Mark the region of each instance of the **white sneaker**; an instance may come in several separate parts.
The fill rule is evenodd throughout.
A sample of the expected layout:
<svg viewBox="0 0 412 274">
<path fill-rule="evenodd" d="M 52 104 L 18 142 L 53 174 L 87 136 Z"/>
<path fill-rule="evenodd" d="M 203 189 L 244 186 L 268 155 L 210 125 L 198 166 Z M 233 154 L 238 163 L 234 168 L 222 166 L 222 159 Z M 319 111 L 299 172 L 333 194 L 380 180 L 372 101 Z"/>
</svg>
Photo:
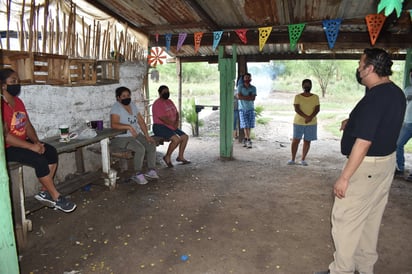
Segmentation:
<svg viewBox="0 0 412 274">
<path fill-rule="evenodd" d="M 143 174 L 141 173 L 139 173 L 134 175 L 131 177 L 131 181 L 132 180 L 138 184 L 143 185 L 147 184 L 148 182 L 145 178 Z"/>
<path fill-rule="evenodd" d="M 159 179 L 159 177 L 156 171 L 152 169 L 153 170 L 151 170 L 145 174 L 143 175 L 150 179 Z"/>
</svg>

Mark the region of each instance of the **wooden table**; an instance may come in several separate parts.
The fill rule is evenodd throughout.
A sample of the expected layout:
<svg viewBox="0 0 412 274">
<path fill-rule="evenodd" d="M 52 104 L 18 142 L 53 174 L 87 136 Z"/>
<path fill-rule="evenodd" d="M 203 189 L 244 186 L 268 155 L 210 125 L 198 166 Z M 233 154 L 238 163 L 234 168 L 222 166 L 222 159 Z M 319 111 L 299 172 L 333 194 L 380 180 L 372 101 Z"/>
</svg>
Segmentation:
<svg viewBox="0 0 412 274">
<path fill-rule="evenodd" d="M 60 142 L 58 137 L 53 137 L 47 138 L 42 141 L 54 146 L 59 154 L 73 152 L 75 153 L 76 169 L 76 176 L 55 186 L 62 195 L 66 195 L 88 184 L 94 178 L 101 172 L 85 172 L 83 156 L 83 147 L 97 143 L 100 143 L 101 149 L 102 171 L 105 184 L 112 191 L 116 185 L 117 172 L 110 167 L 111 162 L 110 158 L 109 143 L 110 139 L 127 131 L 107 128 L 102 130 L 97 131 L 97 136 L 85 139 L 73 139 L 68 142 Z M 25 247 L 27 239 L 27 232 L 32 230 L 32 224 L 30 220 L 26 219 L 26 215 L 44 206 L 32 197 L 26 198 L 24 193 L 23 170 L 23 165 L 15 162 L 9 162 L 8 167 L 10 176 L 14 218 L 17 241 L 19 247 Z"/>
<path fill-rule="evenodd" d="M 85 172 L 83 156 L 83 152 L 82 148 L 86 146 L 94 144 L 100 142 L 101 148 L 102 170 L 108 179 L 105 183 L 111 190 L 115 188 L 116 180 L 116 175 L 113 179 L 113 173 L 110 168 L 110 162 L 109 140 L 114 137 L 118 135 L 122 134 L 126 132 L 125 130 L 120 130 L 108 128 L 96 131 L 97 134 L 98 135 L 92 138 L 82 139 L 72 139 L 68 142 L 60 142 L 58 137 L 53 137 L 41 140 L 55 147 L 58 153 L 58 154 L 71 152 L 75 152 L 76 165 L 77 171 L 80 174 Z"/>
</svg>

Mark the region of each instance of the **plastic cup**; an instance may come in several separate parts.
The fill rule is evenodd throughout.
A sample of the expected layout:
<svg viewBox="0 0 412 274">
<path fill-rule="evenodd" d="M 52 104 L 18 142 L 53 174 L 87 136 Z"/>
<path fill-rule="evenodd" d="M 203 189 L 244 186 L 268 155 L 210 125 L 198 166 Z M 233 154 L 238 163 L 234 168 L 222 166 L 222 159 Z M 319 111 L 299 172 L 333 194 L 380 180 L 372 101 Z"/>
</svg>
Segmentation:
<svg viewBox="0 0 412 274">
<path fill-rule="evenodd" d="M 69 135 L 69 126 L 67 125 L 61 125 L 59 126 L 60 136 L 60 141 L 64 141 L 67 142 L 70 140 Z"/>
</svg>

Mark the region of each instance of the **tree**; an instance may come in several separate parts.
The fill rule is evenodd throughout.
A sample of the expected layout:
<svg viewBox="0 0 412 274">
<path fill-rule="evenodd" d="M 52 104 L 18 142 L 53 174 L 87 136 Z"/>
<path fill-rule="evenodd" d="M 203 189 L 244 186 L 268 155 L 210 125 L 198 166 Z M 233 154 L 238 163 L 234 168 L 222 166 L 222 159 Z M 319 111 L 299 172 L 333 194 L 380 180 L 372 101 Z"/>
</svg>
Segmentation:
<svg viewBox="0 0 412 274">
<path fill-rule="evenodd" d="M 325 97 L 328 85 L 333 75 L 336 71 L 337 68 L 335 62 L 330 60 L 311 60 L 307 62 L 309 69 L 312 71 L 314 76 L 317 80 L 321 88 L 323 98 Z"/>
</svg>

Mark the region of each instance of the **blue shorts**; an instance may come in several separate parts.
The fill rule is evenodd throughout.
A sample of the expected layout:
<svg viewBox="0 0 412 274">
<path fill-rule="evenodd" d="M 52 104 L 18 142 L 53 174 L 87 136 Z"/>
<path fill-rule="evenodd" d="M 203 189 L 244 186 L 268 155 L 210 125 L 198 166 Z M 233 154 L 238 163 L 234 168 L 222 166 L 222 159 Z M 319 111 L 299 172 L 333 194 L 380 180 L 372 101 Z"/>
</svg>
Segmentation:
<svg viewBox="0 0 412 274">
<path fill-rule="evenodd" d="M 174 135 L 183 136 L 181 135 L 186 135 L 186 133 L 179 129 L 173 130 L 164 125 L 160 124 L 153 124 L 153 131 L 156 137 L 157 136 L 162 137 L 168 139 L 169 139 Z"/>
<path fill-rule="evenodd" d="M 299 139 L 299 140 L 303 138 L 306 141 L 312 141 L 317 140 L 317 125 L 301 125 L 293 124 L 293 138 L 295 139 Z"/>
<path fill-rule="evenodd" d="M 254 128 L 255 126 L 255 111 L 253 110 L 239 110 L 240 126 L 240 128 Z"/>
</svg>

